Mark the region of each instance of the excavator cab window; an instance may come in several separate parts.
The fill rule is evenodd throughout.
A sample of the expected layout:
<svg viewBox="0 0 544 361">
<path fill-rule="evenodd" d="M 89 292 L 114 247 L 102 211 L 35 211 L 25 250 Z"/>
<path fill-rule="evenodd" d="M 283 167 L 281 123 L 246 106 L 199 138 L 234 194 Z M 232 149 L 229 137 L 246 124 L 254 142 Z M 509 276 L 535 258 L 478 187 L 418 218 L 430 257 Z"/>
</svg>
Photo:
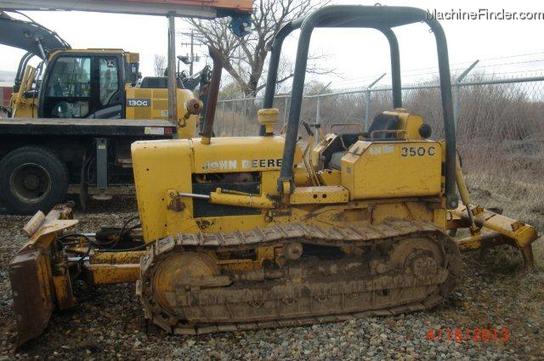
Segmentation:
<svg viewBox="0 0 544 361">
<path fill-rule="evenodd" d="M 85 117 L 89 114 L 91 97 L 91 57 L 62 57 L 57 60 L 52 69 L 46 89 L 46 104 L 48 116 L 59 118 L 81 118 Z"/>
<path fill-rule="evenodd" d="M 103 106 L 108 106 L 112 102 L 116 102 L 115 96 L 119 91 L 119 86 L 118 71 L 117 60 L 114 58 L 99 58 L 99 76 L 100 94 L 99 92 L 100 104 Z"/>
<path fill-rule="evenodd" d="M 110 56 L 90 54 L 63 54 L 52 60 L 49 65 L 44 80 L 44 87 L 38 116 L 48 118 L 119 118 L 123 117 L 124 91 L 124 82 L 120 68 L 120 58 L 115 55 Z"/>
</svg>

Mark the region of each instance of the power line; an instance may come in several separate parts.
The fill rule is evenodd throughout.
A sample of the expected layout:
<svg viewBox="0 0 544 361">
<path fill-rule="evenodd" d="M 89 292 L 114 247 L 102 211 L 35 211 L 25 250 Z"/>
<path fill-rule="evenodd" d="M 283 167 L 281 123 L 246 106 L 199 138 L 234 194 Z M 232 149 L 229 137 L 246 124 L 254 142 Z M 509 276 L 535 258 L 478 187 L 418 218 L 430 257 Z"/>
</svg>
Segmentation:
<svg viewBox="0 0 544 361">
<path fill-rule="evenodd" d="M 544 51 L 541 51 L 537 52 L 521 54 L 506 56 L 495 57 L 489 58 L 485 58 L 481 60 L 483 61 L 495 60 L 500 59 L 507 59 L 519 57 L 534 55 L 544 55 Z"/>
</svg>

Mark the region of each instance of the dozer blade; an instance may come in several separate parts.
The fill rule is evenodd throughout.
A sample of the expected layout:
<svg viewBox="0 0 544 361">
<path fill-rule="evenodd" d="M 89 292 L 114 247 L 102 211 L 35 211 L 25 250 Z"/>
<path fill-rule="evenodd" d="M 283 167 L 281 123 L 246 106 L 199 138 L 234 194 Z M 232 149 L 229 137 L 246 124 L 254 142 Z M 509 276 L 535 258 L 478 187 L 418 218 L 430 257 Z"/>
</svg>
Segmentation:
<svg viewBox="0 0 544 361">
<path fill-rule="evenodd" d="M 40 250 L 30 250 L 17 254 L 10 264 L 10 280 L 12 288 L 15 316 L 16 314 L 17 332 L 17 345 L 19 346 L 31 339 L 40 335 L 46 328 L 54 308 L 54 298 L 51 285 L 51 270 L 49 257 Z"/>
<path fill-rule="evenodd" d="M 71 217 L 71 209 L 64 205 L 55 207 L 46 217 L 40 211 L 25 225 L 24 229 L 31 238 L 15 256 L 10 263 L 9 274 L 13 298 L 13 305 L 16 318 L 17 330 L 17 347 L 38 336 L 45 330 L 58 300 L 58 295 L 55 285 L 62 285 L 55 281 L 52 262 L 53 247 L 57 234 L 65 229 L 77 224 L 77 220 L 61 219 Z"/>
<path fill-rule="evenodd" d="M 458 245 L 461 250 L 473 250 L 507 243 L 519 249 L 522 254 L 526 267 L 532 267 L 534 264 L 532 248 L 532 243 L 539 238 L 538 234 L 536 230 L 533 226 L 481 207 L 471 207 L 472 214 L 474 215 L 474 223 L 479 229 L 470 236 L 457 241 Z M 466 205 L 461 205 L 456 209 L 451 212 L 452 218 L 470 224 Z"/>
</svg>

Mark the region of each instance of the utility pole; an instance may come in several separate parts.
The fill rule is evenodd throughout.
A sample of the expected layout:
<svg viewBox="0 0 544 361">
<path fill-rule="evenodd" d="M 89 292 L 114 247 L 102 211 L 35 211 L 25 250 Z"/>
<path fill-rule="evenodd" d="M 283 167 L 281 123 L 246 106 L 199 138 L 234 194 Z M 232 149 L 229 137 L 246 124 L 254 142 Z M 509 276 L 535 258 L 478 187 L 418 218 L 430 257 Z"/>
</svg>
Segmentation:
<svg viewBox="0 0 544 361">
<path fill-rule="evenodd" d="M 193 73 L 194 55 L 194 33 L 193 29 L 191 29 L 190 36 L 190 55 L 191 59 L 190 66 L 190 74 L 192 77 Z"/>
<path fill-rule="evenodd" d="M 198 55 L 195 55 L 195 46 L 202 46 L 204 45 L 201 38 L 194 34 L 194 30 L 192 28 L 190 32 L 182 32 L 179 34 L 189 37 L 189 42 L 183 42 L 179 45 L 184 46 L 189 46 L 190 50 L 190 55 L 186 56 L 181 59 L 185 64 L 189 65 L 189 72 L 191 76 L 194 74 L 194 62 L 199 60 Z"/>
</svg>

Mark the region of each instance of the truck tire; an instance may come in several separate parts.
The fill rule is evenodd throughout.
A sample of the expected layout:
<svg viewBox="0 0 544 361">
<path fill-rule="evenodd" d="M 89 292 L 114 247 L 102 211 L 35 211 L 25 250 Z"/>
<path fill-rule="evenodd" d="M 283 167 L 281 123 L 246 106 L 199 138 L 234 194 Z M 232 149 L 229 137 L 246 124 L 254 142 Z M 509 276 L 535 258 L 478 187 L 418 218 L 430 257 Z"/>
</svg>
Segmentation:
<svg viewBox="0 0 544 361">
<path fill-rule="evenodd" d="M 7 154 L 0 162 L 0 196 L 6 203 L 10 211 L 20 214 L 31 214 L 41 210 L 46 213 L 56 204 L 61 202 L 65 199 L 68 187 L 68 171 L 66 166 L 55 154 L 46 148 L 31 146 L 16 149 Z"/>
</svg>

